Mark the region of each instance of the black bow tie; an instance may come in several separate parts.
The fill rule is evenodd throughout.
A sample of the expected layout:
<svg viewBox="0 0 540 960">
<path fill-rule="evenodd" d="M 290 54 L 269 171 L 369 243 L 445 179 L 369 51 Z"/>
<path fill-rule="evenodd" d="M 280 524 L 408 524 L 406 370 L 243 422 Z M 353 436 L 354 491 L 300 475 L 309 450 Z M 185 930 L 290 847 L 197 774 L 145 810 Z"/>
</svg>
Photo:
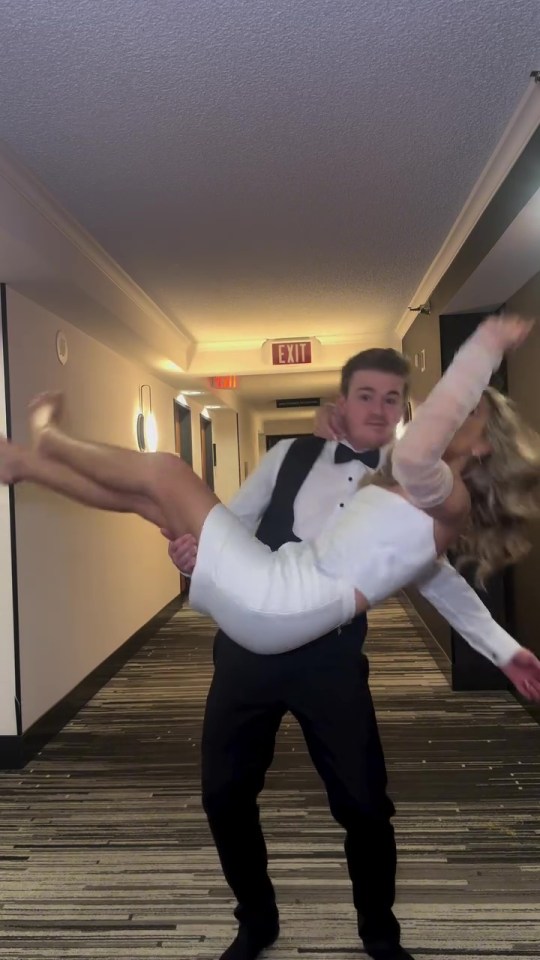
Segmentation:
<svg viewBox="0 0 540 960">
<path fill-rule="evenodd" d="M 336 447 L 334 461 L 336 464 L 349 462 L 353 460 L 358 460 L 365 464 L 368 468 L 375 469 L 379 466 L 380 452 L 378 449 L 368 450 L 361 452 L 356 452 L 349 447 L 341 443 Z"/>
</svg>

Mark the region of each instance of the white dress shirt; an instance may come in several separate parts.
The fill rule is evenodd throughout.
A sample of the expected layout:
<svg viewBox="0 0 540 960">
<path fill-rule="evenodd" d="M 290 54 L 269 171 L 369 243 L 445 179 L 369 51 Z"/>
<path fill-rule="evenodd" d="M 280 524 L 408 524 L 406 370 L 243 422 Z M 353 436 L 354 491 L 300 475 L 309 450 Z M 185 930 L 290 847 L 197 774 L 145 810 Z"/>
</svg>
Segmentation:
<svg viewBox="0 0 540 960">
<path fill-rule="evenodd" d="M 415 584 L 420 592 L 464 639 L 472 647 L 498 666 L 505 666 L 522 647 L 498 625 L 473 589 L 444 557 L 434 564 L 432 573 Z M 334 458 L 337 441 L 327 441 L 295 499 L 293 532 L 300 540 L 311 540 L 327 526 L 334 522 L 340 511 L 357 490 L 359 482 L 370 470 L 359 460 L 336 464 Z M 246 480 L 229 505 L 230 510 L 254 533 L 270 501 L 280 467 L 288 450 L 294 441 L 290 439 L 278 442 L 263 458 L 258 467 Z"/>
</svg>

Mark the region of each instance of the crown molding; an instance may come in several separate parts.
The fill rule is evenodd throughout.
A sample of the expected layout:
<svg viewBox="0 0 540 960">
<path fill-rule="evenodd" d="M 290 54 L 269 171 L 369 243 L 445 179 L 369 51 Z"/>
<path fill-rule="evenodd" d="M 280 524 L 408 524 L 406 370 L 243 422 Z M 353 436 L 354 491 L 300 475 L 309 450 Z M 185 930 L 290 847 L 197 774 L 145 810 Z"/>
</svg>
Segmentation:
<svg viewBox="0 0 540 960">
<path fill-rule="evenodd" d="M 140 311 L 166 330 L 169 335 L 172 333 L 181 339 L 183 348 L 193 351 L 193 339 L 158 306 L 130 276 L 56 199 L 33 173 L 25 167 L 6 146 L 0 147 L 0 177 L 29 205 L 49 224 L 57 231 L 93 266 L 108 280 Z"/>
<path fill-rule="evenodd" d="M 432 293 L 455 259 L 459 251 L 513 167 L 540 124 L 540 84 L 532 77 L 526 91 L 504 132 L 502 137 L 469 195 L 458 217 L 409 304 L 421 304 L 428 301 Z M 404 336 L 416 318 L 416 314 L 407 308 L 394 329 L 400 338 Z"/>
<path fill-rule="evenodd" d="M 337 335 L 329 334 L 300 335 L 291 337 L 278 337 L 270 338 L 261 336 L 253 338 L 247 338 L 225 341 L 218 341 L 202 340 L 197 342 L 195 349 L 196 354 L 212 353 L 245 352 L 260 349 L 268 342 L 283 343 L 287 342 L 316 341 L 322 346 L 336 346 L 347 345 L 356 346 L 361 350 L 364 344 L 371 345 L 381 339 L 381 329 L 373 328 L 359 333 L 346 333 Z M 390 337 L 394 331 L 388 331 Z"/>
</svg>

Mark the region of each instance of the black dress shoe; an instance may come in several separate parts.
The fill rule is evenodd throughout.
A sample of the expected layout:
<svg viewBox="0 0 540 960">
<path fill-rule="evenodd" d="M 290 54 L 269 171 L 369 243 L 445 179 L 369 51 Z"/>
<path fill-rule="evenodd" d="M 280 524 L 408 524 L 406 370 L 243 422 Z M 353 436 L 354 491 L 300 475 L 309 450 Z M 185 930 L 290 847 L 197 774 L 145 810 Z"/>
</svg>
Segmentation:
<svg viewBox="0 0 540 960">
<path fill-rule="evenodd" d="M 364 942 L 364 948 L 369 957 L 373 960 L 414 960 L 414 957 L 406 950 L 402 946 L 382 941 L 376 942 Z"/>
<path fill-rule="evenodd" d="M 261 951 L 273 944 L 278 937 L 280 932 L 279 923 L 277 921 L 267 927 L 260 927 L 254 928 L 241 924 L 239 928 L 237 936 L 221 956 L 220 960 L 255 960 Z"/>
</svg>

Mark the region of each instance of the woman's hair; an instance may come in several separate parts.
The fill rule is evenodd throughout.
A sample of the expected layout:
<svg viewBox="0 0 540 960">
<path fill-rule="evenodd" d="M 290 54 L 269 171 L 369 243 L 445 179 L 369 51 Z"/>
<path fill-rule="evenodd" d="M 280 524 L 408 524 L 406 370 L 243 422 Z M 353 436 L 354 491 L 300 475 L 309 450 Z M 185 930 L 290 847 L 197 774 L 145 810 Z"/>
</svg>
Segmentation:
<svg viewBox="0 0 540 960">
<path fill-rule="evenodd" d="M 489 409 L 486 427 L 486 435 L 491 452 L 479 460 L 472 458 L 462 477 L 471 497 L 471 510 L 467 525 L 457 542 L 456 549 L 460 564 L 473 563 L 476 567 L 476 581 L 481 586 L 492 573 L 516 562 L 530 550 L 530 544 L 527 534 L 527 523 L 540 515 L 540 437 L 522 419 L 512 401 L 489 386 L 484 393 Z"/>
<path fill-rule="evenodd" d="M 490 575 L 508 565 L 515 563 L 527 553 L 530 548 L 527 530 L 528 521 L 540 517 L 540 436 L 525 423 L 510 400 L 492 387 L 488 387 L 484 393 L 489 409 L 486 431 L 491 453 L 479 459 L 472 457 L 462 477 L 471 498 L 471 509 L 466 526 L 452 549 L 456 556 L 458 566 L 471 565 L 476 568 L 475 579 L 478 586 L 483 586 Z M 390 456 L 380 472 L 373 477 L 373 482 L 385 486 L 394 484 Z"/>
</svg>

